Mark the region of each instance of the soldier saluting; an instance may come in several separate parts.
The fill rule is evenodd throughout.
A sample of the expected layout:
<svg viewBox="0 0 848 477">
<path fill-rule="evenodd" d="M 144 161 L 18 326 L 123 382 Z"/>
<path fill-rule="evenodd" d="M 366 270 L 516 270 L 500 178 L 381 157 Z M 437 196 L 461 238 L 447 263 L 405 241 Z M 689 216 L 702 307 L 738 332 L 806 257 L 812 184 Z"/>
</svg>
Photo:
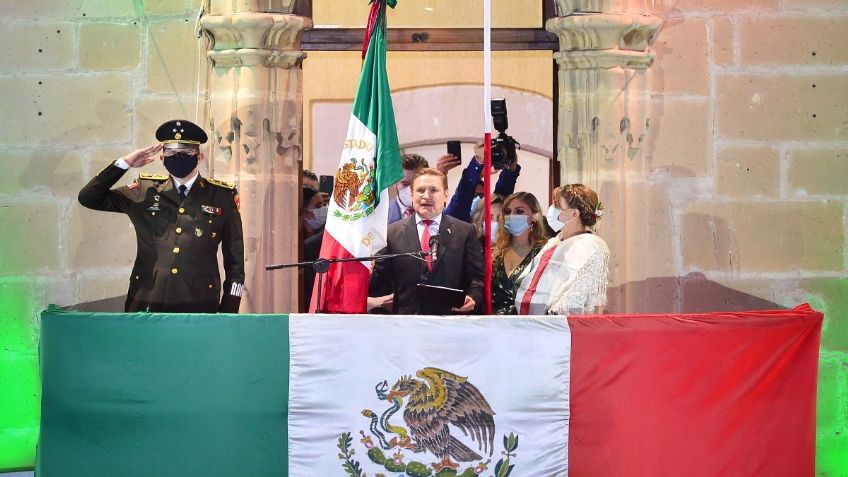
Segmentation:
<svg viewBox="0 0 848 477">
<path fill-rule="evenodd" d="M 234 186 L 200 176 L 196 166 L 204 159 L 199 146 L 207 141 L 207 135 L 200 127 L 186 120 L 172 120 L 161 125 L 156 132 L 157 144 L 138 150 L 111 163 L 86 185 L 79 193 L 79 203 L 90 209 L 128 214 L 136 230 L 137 254 L 130 280 L 125 311 L 228 313 L 238 313 L 244 282 L 244 251 L 238 192 Z M 142 174 L 128 185 L 111 189 L 129 168 L 138 168 L 150 163 L 161 150 L 160 158 L 170 175 Z M 217 255 L 220 244 L 222 250 L 225 275 L 222 291 Z"/>
</svg>

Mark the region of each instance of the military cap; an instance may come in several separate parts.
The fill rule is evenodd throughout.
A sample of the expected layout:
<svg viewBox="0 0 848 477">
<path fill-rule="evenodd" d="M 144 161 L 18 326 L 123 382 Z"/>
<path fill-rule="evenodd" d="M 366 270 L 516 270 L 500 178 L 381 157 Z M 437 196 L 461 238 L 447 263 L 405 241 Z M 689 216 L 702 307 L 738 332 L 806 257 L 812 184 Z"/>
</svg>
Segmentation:
<svg viewBox="0 0 848 477">
<path fill-rule="evenodd" d="M 164 143 L 166 148 L 181 147 L 185 145 L 193 145 L 198 146 L 206 142 L 208 138 L 206 133 L 197 125 L 189 121 L 188 120 L 173 120 L 163 123 L 156 131 L 155 136 L 158 141 Z"/>
</svg>

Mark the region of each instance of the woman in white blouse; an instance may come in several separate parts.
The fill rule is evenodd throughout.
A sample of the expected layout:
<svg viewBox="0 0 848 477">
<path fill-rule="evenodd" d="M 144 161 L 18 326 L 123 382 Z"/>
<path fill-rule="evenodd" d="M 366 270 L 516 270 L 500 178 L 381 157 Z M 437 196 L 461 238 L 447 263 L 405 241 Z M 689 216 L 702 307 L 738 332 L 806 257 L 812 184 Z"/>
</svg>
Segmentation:
<svg viewBox="0 0 848 477">
<path fill-rule="evenodd" d="M 554 203 L 549 208 L 546 216 L 549 226 L 559 233 L 550 240 L 535 257 L 532 264 L 521 277 L 521 284 L 516 295 L 516 307 L 519 313 L 525 315 L 560 314 L 585 314 L 598 312 L 606 303 L 606 288 L 608 271 L 609 249 L 604 241 L 594 233 L 594 228 L 604 211 L 604 207 L 593 190 L 581 184 L 569 184 L 553 190 Z"/>
</svg>

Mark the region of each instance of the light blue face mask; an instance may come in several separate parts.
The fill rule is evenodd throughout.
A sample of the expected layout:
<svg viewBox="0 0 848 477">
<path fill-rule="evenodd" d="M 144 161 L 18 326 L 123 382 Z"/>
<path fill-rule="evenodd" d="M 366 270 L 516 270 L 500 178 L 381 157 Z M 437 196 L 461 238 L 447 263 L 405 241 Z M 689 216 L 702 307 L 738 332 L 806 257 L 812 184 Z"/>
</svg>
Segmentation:
<svg viewBox="0 0 848 477">
<path fill-rule="evenodd" d="M 560 221 L 559 218 L 563 211 L 555 206 L 556 205 L 551 205 L 548 210 L 546 216 L 548 223 L 552 230 L 559 232 L 566 224 Z"/>
<path fill-rule="evenodd" d="M 522 234 L 530 228 L 530 224 L 528 222 L 528 217 L 524 215 L 519 215 L 508 215 L 504 217 L 505 221 L 505 230 L 515 237 Z"/>
<path fill-rule="evenodd" d="M 472 201 L 471 206 L 469 212 L 469 216 L 473 216 L 475 209 L 477 205 L 482 199 L 480 196 L 475 196 L 473 200 Z"/>
</svg>

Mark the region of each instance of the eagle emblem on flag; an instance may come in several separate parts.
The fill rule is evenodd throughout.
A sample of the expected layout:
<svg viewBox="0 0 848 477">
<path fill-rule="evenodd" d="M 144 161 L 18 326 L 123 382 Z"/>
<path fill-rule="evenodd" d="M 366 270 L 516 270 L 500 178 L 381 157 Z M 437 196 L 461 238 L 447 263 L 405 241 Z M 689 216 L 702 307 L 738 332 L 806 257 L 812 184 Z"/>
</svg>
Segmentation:
<svg viewBox="0 0 848 477">
<path fill-rule="evenodd" d="M 369 432 L 360 429 L 361 441 L 371 462 L 390 472 L 404 472 L 411 477 L 474 477 L 487 470 L 494 452 L 495 413 L 482 393 L 466 377 L 434 367 L 427 367 L 418 371 L 415 376 L 401 376 L 390 389 L 386 380 L 375 385 L 377 398 L 390 404 L 380 415 L 369 409 L 362 410 L 363 415 L 370 420 Z M 353 458 L 351 433 L 345 432 L 338 439 L 339 456 L 348 475 L 356 477 L 363 475 L 362 465 Z M 495 477 L 508 477 L 515 465 L 509 462 L 518 446 L 518 436 L 511 433 L 503 436 L 504 450 L 500 453 L 504 456 L 495 466 Z M 423 453 L 432 454 L 436 461 L 429 464 L 413 460 L 404 463 L 405 452 L 411 455 Z M 390 421 L 403 408 L 403 426 Z M 477 444 L 476 449 L 460 439 L 468 438 Z"/>
<path fill-rule="evenodd" d="M 373 187 L 373 179 L 375 172 L 373 162 L 368 165 L 364 159 L 351 158 L 348 162 L 343 164 L 337 171 L 334 183 L 333 200 L 338 207 L 333 214 L 347 221 L 357 220 L 366 216 L 374 210 L 376 199 Z"/>
</svg>

